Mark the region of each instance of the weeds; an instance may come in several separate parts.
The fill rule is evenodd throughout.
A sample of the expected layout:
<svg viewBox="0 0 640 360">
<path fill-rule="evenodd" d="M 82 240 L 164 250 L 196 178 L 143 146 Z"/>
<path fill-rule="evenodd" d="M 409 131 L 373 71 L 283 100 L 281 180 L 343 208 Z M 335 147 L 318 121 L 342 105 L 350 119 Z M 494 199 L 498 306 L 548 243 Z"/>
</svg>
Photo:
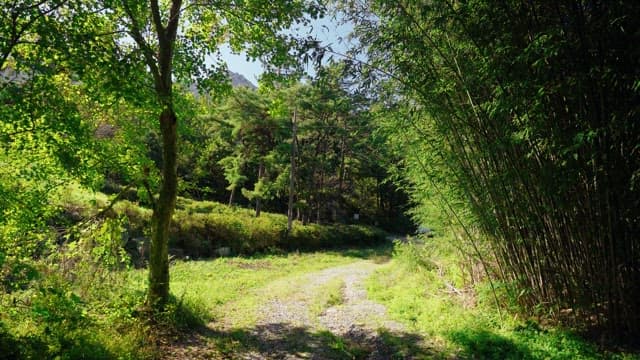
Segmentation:
<svg viewBox="0 0 640 360">
<path fill-rule="evenodd" d="M 316 318 L 329 308 L 340 305 L 340 304 L 344 303 L 344 295 L 345 283 L 342 278 L 338 278 L 331 280 L 321 286 L 317 291 L 317 296 L 311 305 L 310 303 L 310 318 Z"/>
<path fill-rule="evenodd" d="M 490 292 L 486 290 L 487 286 L 482 282 L 470 286 L 462 277 L 454 250 L 448 247 L 446 239 L 437 238 L 424 244 L 396 244 L 392 262 L 377 272 L 368 282 L 369 297 L 386 305 L 391 316 L 405 324 L 412 330 L 426 335 L 437 350 L 447 356 L 487 359 L 564 359 L 637 358 L 631 355 L 602 353 L 593 345 L 569 331 L 558 328 L 545 329 L 535 321 L 520 322 L 514 314 L 501 319 L 496 310 Z M 460 287 L 462 291 L 450 291 L 451 286 Z M 469 302 L 468 296 L 473 296 L 473 301 Z"/>
</svg>

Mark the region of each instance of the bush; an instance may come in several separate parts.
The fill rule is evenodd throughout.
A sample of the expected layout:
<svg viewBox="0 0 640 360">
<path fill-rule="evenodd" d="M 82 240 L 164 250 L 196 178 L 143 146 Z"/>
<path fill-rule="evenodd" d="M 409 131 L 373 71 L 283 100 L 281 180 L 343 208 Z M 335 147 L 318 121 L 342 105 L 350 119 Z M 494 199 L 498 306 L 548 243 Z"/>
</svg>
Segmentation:
<svg viewBox="0 0 640 360">
<path fill-rule="evenodd" d="M 378 244 L 385 241 L 386 233 L 379 229 L 373 227 L 360 225 L 322 225 L 312 224 L 304 225 L 295 223 L 290 236 L 282 243 L 282 247 L 291 250 L 297 249 L 308 250 L 344 246 L 361 246 Z"/>
<path fill-rule="evenodd" d="M 52 249 L 37 257 L 22 259 L 11 257 L 5 258 L 0 266 L 0 346 L 0 359 L 114 359 L 117 353 L 120 358 L 143 358 L 152 352 L 152 344 L 148 341 L 144 323 L 135 316 L 144 301 L 144 292 L 128 286 L 128 273 L 122 270 L 128 269 L 129 259 L 122 246 L 127 220 L 123 215 L 88 221 L 80 228 L 70 228 L 62 237 L 64 244 L 51 243 Z"/>
<path fill-rule="evenodd" d="M 275 249 L 294 250 L 308 250 L 344 246 L 361 246 L 377 244 L 385 240 L 386 233 L 374 227 L 359 225 L 322 225 L 312 224 L 304 225 L 296 221 L 290 235 L 286 231 L 287 218 L 282 214 L 264 213 L 256 219 L 252 210 L 228 206 L 214 202 L 178 198 L 171 228 L 169 248 L 180 249 L 177 253 L 194 258 L 213 257 L 219 255 L 218 250 L 222 248 L 230 248 L 230 253 L 246 255 Z M 126 234 L 130 239 L 142 237 L 147 233 L 152 211 L 127 200 L 122 200 L 113 207 L 113 212 L 106 215 L 116 218 L 123 215 L 126 219 Z M 91 196 L 82 193 L 67 197 L 64 207 L 72 207 L 87 217 L 99 211 L 89 204 L 100 204 L 103 208 L 106 204 L 104 194 L 95 194 L 97 201 L 91 200 Z M 73 193 L 82 192 L 74 188 Z"/>
<path fill-rule="evenodd" d="M 285 215 L 264 213 L 257 219 L 251 210 L 227 206 L 223 204 L 205 201 L 201 202 L 179 197 L 170 236 L 170 247 L 180 249 L 184 255 L 195 258 L 219 256 L 217 249 L 228 248 L 232 254 L 247 255 L 272 249 L 299 250 L 312 250 L 340 246 L 360 246 L 376 244 L 385 241 L 386 233 L 373 227 L 358 225 L 321 225 L 313 224 L 303 225 L 296 221 L 291 232 L 287 237 L 286 229 L 287 219 Z M 148 210 L 134 210 L 135 205 L 124 200 L 118 209 L 125 209 L 133 228 L 137 229 L 141 226 L 138 222 L 147 221 L 151 214 Z"/>
<path fill-rule="evenodd" d="M 286 217 L 274 214 L 264 214 L 256 219 L 251 212 L 222 209 L 220 213 L 213 212 L 208 214 L 198 213 L 190 213 L 184 210 L 178 210 L 174 218 L 170 242 L 170 246 L 183 249 L 185 254 L 192 257 L 208 257 L 216 255 L 216 249 L 228 247 L 232 253 L 246 255 L 267 250 L 273 248 L 279 248 L 289 250 L 310 250 L 340 246 L 372 245 L 384 241 L 386 234 L 382 231 L 371 227 L 356 225 L 323 225 L 311 224 L 305 225 L 295 222 L 291 232 L 287 237 L 286 230 Z"/>
<path fill-rule="evenodd" d="M 25 359 L 52 358 L 61 359 L 80 359 L 85 358 L 90 354 L 93 359 L 108 359 L 114 357 L 110 350 L 103 345 L 101 340 L 103 329 L 96 326 L 95 320 L 90 312 L 92 306 L 79 296 L 73 289 L 72 284 L 68 282 L 59 274 L 52 272 L 45 275 L 31 288 L 25 291 L 15 292 L 9 297 L 0 297 L 0 302 L 9 309 L 0 319 L 0 359 Z M 5 330 L 2 323 L 9 324 Z M 12 302 L 14 306 L 7 306 Z"/>
</svg>

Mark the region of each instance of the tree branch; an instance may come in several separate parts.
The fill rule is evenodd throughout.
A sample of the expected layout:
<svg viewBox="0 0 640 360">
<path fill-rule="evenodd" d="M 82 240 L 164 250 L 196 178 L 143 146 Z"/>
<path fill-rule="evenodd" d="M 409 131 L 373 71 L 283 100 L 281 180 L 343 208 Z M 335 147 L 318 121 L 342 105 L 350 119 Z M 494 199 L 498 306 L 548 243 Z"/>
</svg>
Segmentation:
<svg viewBox="0 0 640 360">
<path fill-rule="evenodd" d="M 181 8 L 182 0 L 173 0 L 171 9 L 170 11 L 170 15 L 166 29 L 167 35 L 172 43 L 176 41 L 175 40 L 177 35 L 177 29 L 179 24 L 179 20 L 181 12 Z"/>
<path fill-rule="evenodd" d="M 6 61 L 9 57 L 15 47 L 16 46 L 21 43 L 21 38 L 24 34 L 36 21 L 64 5 L 69 0 L 63 0 L 53 6 L 45 11 L 37 11 L 37 16 L 34 16 L 28 19 L 26 23 L 19 27 L 18 20 L 21 15 L 29 10 L 36 9 L 40 10 L 39 7 L 48 1 L 44 0 L 40 2 L 23 8 L 16 8 L 11 11 L 11 35 L 7 45 L 0 57 L 0 69 L 3 68 Z"/>
<path fill-rule="evenodd" d="M 158 0 L 150 0 L 150 4 L 152 19 L 155 26 L 156 32 L 159 39 L 161 43 L 165 37 L 165 30 L 162 22 Z"/>
<path fill-rule="evenodd" d="M 142 35 L 141 28 L 138 22 L 131 9 L 124 0 L 122 2 L 123 8 L 129 19 L 130 20 L 129 35 L 131 35 L 140 48 L 142 52 L 148 67 L 156 83 L 156 85 L 161 82 L 160 74 L 155 57 L 154 56 L 153 51 Z"/>
</svg>

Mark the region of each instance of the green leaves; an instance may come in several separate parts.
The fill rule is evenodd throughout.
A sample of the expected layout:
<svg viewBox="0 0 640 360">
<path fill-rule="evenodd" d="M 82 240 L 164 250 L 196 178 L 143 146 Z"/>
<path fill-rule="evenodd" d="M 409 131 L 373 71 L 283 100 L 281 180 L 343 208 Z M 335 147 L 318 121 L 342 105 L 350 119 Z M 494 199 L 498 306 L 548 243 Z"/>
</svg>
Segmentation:
<svg viewBox="0 0 640 360">
<path fill-rule="evenodd" d="M 637 51 L 631 44 L 638 42 L 638 33 L 620 29 L 617 21 L 627 22 L 626 14 L 640 14 L 640 6 L 623 2 L 578 4 L 570 1 L 495 4 L 481 0 L 458 3 L 407 1 L 392 2 L 374 1 L 347 3 L 358 37 L 373 69 L 365 73 L 368 83 L 392 92 L 380 92 L 381 109 L 387 109 L 389 140 L 405 153 L 400 178 L 407 182 L 418 205 L 414 213 L 430 213 L 427 202 L 436 192 L 449 202 L 464 201 L 474 214 L 466 223 L 477 224 L 487 235 L 504 276 L 531 290 L 523 301 L 529 306 L 539 303 L 580 310 L 599 318 L 602 325 L 638 334 L 639 328 L 623 314 L 637 311 L 621 307 L 605 316 L 593 309 L 600 305 L 629 303 L 598 289 L 617 289 L 621 293 L 638 292 L 638 286 L 629 286 L 637 271 L 614 277 L 602 276 L 602 270 L 611 264 L 611 273 L 640 259 L 630 239 L 638 232 L 638 222 L 617 220 L 607 214 L 627 214 L 631 219 L 639 218 L 637 188 L 631 191 L 629 185 L 637 180 L 638 157 L 633 155 L 640 138 L 640 128 L 636 126 L 637 80 Z"/>
</svg>

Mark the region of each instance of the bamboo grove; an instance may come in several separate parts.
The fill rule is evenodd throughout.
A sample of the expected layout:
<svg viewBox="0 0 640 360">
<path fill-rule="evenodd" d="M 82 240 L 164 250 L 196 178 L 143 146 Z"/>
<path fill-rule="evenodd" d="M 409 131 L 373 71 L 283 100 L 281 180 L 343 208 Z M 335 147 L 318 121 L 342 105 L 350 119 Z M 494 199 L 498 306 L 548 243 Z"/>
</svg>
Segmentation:
<svg viewBox="0 0 640 360">
<path fill-rule="evenodd" d="M 345 8 L 355 22 L 361 46 L 369 58 L 363 68 L 368 80 L 403 92 L 392 99 L 406 108 L 405 129 L 397 122 L 397 132 L 423 130 L 423 138 L 404 144 L 417 154 L 441 142 L 437 157 L 443 168 L 428 166 L 434 173 L 447 174 L 454 190 L 468 204 L 473 217 L 464 219 L 483 230 L 496 261 L 493 271 L 508 283 L 518 301 L 530 309 L 538 308 L 560 320 L 607 333 L 610 339 L 632 340 L 640 334 L 640 247 L 637 239 L 640 232 L 640 124 L 638 117 L 640 98 L 639 29 L 640 3 L 624 1 L 416 1 L 387 1 L 350 2 Z M 416 189 L 436 185 L 421 178 L 408 178 Z"/>
</svg>

